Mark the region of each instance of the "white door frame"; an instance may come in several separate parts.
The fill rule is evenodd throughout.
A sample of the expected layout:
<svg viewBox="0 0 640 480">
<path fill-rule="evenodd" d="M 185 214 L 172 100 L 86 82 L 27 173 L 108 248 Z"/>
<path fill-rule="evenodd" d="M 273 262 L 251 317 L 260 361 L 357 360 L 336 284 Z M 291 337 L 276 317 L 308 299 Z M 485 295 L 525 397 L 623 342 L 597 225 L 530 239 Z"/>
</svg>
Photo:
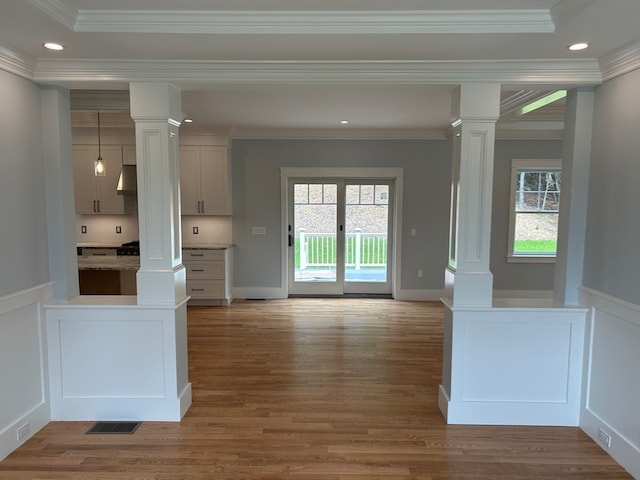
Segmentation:
<svg viewBox="0 0 640 480">
<path fill-rule="evenodd" d="M 393 263 L 392 288 L 393 299 L 397 297 L 401 275 L 401 249 L 403 181 L 404 169 L 400 167 L 385 167 L 373 168 L 351 167 L 281 167 L 281 260 L 281 288 L 287 297 L 288 293 L 288 264 L 289 260 L 288 249 L 288 225 L 290 224 L 288 202 L 288 184 L 290 178 L 337 178 L 366 180 L 367 179 L 389 179 L 394 180 L 395 186 L 394 190 L 393 223 L 391 230 L 394 240 L 391 255 L 391 259 Z"/>
</svg>

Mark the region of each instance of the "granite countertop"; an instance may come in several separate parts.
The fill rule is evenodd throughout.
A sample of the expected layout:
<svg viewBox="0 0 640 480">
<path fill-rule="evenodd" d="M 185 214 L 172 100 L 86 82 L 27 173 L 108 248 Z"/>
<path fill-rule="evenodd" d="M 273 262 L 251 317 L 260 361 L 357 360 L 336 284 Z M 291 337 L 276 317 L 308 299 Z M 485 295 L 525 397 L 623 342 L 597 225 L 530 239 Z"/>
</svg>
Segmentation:
<svg viewBox="0 0 640 480">
<path fill-rule="evenodd" d="M 224 250 L 233 246 L 233 244 L 204 242 L 202 243 L 186 243 L 182 245 L 182 249 L 220 249 Z"/>
</svg>

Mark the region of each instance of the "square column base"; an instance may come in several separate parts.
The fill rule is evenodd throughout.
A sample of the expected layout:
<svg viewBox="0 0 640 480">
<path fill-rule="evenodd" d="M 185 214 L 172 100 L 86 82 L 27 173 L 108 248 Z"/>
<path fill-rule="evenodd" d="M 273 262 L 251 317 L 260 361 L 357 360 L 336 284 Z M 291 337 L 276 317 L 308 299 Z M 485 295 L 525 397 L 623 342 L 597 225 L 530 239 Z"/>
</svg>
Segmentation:
<svg viewBox="0 0 640 480">
<path fill-rule="evenodd" d="M 183 264 L 171 270 L 146 270 L 140 269 L 137 273 L 137 305 L 176 305 L 182 302 L 186 299 L 186 270 Z"/>
<path fill-rule="evenodd" d="M 493 285 L 493 276 L 491 272 L 463 272 L 448 268 L 445 271 L 445 287 L 446 297 L 451 298 L 453 307 L 492 307 Z"/>
</svg>

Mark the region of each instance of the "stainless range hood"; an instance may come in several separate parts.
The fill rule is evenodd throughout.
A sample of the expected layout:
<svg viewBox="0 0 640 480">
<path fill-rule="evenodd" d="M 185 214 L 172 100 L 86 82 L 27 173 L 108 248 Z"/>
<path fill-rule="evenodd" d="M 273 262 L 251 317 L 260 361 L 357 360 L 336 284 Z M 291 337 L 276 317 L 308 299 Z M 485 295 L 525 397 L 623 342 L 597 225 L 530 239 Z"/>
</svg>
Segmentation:
<svg viewBox="0 0 640 480">
<path fill-rule="evenodd" d="M 118 181 L 117 190 L 118 195 L 137 195 L 137 180 L 136 165 L 123 165 L 121 173 Z"/>
</svg>

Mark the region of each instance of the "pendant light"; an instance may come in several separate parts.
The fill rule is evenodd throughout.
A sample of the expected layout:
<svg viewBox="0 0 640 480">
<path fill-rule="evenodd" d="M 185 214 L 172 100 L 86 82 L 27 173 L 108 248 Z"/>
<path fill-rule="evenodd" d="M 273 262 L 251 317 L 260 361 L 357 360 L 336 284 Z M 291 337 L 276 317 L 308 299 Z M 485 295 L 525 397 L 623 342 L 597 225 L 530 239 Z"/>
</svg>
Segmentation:
<svg viewBox="0 0 640 480">
<path fill-rule="evenodd" d="M 94 164 L 94 172 L 95 176 L 105 176 L 106 172 L 105 165 L 101 155 L 101 139 L 100 118 L 100 114 L 98 110 L 97 114 L 98 130 L 98 157 Z"/>
</svg>

